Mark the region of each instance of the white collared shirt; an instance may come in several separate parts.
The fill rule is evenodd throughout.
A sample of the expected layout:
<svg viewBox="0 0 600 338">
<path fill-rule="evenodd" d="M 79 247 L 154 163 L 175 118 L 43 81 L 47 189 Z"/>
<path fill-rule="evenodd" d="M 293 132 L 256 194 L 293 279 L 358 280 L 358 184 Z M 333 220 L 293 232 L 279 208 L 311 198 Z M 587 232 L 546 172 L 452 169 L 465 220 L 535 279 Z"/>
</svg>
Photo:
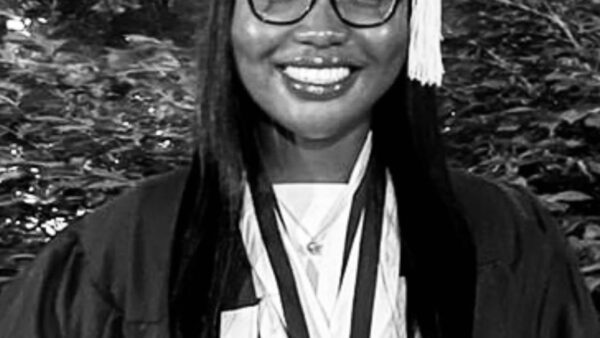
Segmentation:
<svg viewBox="0 0 600 338">
<path fill-rule="evenodd" d="M 353 301 L 363 220 L 361 216 L 357 233 L 353 242 L 345 275 L 340 286 L 343 253 L 350 210 L 354 193 L 365 172 L 371 149 L 371 135 L 368 136 L 347 184 L 295 184 L 275 185 L 274 190 L 282 212 L 283 222 L 278 222 L 281 237 L 291 265 L 310 336 L 314 338 L 337 338 L 350 336 Z M 277 284 L 260 232 L 250 191 L 246 186 L 240 228 L 243 240 L 252 269 L 253 284 L 260 302 L 255 306 L 223 312 L 221 316 L 221 337 L 251 338 L 287 337 L 285 330 L 285 318 Z M 388 175 L 387 179 L 383 221 L 382 238 L 370 337 L 406 337 L 405 318 L 405 304 L 406 292 L 404 279 L 400 277 L 400 247 L 395 195 Z M 327 228 L 318 238 L 322 248 L 319 254 L 312 254 L 306 249 L 308 244 L 322 228 Z M 316 283 L 312 283 L 306 270 L 310 263 L 316 270 Z"/>
</svg>

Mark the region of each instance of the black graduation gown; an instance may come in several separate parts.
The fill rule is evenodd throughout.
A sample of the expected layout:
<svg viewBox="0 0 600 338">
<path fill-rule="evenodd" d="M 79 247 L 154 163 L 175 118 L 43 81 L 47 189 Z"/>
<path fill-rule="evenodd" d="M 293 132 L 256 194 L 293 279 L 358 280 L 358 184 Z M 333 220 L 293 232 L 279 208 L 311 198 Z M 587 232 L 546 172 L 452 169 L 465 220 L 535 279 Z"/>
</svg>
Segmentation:
<svg viewBox="0 0 600 338">
<path fill-rule="evenodd" d="M 169 332 L 169 280 L 173 237 L 189 169 L 183 169 L 146 181 L 67 229 L 47 245 L 27 271 L 5 289 L 0 296 L 0 338 L 82 337 L 91 338 L 125 337 L 163 338 L 172 337 Z M 476 242 L 478 266 L 474 334 L 478 338 L 600 338 L 600 328 L 587 290 L 578 271 L 575 260 L 557 226 L 531 195 L 518 189 L 454 171 L 451 176 L 457 198 L 464 211 Z M 239 307 L 255 301 L 246 283 L 237 283 L 222 309 Z M 250 279 L 247 270 L 242 270 L 239 280 Z M 457 278 L 452 275 L 439 278 Z"/>
</svg>

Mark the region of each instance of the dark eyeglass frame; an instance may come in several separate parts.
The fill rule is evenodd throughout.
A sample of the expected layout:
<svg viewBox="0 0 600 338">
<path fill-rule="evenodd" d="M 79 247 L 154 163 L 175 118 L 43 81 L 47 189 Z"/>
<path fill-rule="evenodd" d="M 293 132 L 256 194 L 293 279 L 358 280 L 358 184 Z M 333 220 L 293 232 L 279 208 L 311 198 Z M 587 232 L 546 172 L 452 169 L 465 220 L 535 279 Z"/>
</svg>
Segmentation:
<svg viewBox="0 0 600 338">
<path fill-rule="evenodd" d="M 329 0 L 332 7 L 340 20 L 347 25 L 358 28 L 369 28 L 382 25 L 389 21 L 396 11 L 398 6 L 401 1 L 408 1 L 406 0 L 393 0 L 394 2 L 388 13 L 386 15 L 382 20 L 374 23 L 364 24 L 356 23 L 344 18 L 338 7 L 336 0 Z M 265 23 L 276 25 L 291 25 L 300 22 L 314 7 L 317 1 L 318 0 L 310 0 L 310 1 L 302 13 L 297 19 L 283 21 L 271 20 L 260 13 L 256 8 L 253 0 L 248 0 L 248 4 L 256 18 Z"/>
</svg>

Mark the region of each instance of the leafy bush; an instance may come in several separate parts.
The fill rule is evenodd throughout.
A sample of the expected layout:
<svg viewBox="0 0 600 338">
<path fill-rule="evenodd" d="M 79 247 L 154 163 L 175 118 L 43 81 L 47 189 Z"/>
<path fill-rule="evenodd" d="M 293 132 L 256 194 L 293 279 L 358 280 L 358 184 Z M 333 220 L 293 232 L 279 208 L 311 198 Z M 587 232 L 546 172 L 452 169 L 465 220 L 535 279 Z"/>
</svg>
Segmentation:
<svg viewBox="0 0 600 338">
<path fill-rule="evenodd" d="M 532 189 L 559 219 L 569 241 L 576 250 L 590 290 L 595 290 L 596 303 L 600 310 L 600 183 L 600 82 L 599 61 L 600 32 L 597 28 L 600 16 L 600 6 L 597 1 L 583 0 L 470 0 L 450 2 L 445 45 L 447 74 L 442 92 L 443 98 L 442 111 L 447 117 L 444 130 L 453 164 L 477 173 L 522 185 Z"/>
<path fill-rule="evenodd" d="M 0 274 L 0 282 L 5 281 L 50 238 L 74 220 L 86 214 L 138 179 L 168 170 L 187 161 L 190 148 L 190 127 L 194 109 L 192 73 L 189 68 L 191 54 L 188 48 L 179 47 L 169 40 L 133 34 L 124 35 L 121 47 L 86 43 L 77 37 L 50 38 L 57 27 L 49 21 L 24 17 L 17 11 L 6 8 L 1 11 L 6 27 L 0 50 L 0 260 L 5 259 Z"/>
</svg>

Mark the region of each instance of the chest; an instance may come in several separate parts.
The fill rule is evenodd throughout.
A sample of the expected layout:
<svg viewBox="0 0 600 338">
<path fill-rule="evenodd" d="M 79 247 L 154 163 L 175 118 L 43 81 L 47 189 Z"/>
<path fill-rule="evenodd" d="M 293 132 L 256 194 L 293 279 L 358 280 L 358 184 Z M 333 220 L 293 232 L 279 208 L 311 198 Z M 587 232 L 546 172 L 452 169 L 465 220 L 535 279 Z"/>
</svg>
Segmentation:
<svg viewBox="0 0 600 338">
<path fill-rule="evenodd" d="M 510 296 L 510 288 L 513 283 L 509 273 L 502 265 L 490 264 L 479 268 L 478 275 L 476 309 L 476 314 L 474 319 L 475 333 L 474 338 L 504 338 L 508 337 L 529 338 L 527 325 L 514 325 L 515 318 L 521 318 L 521 322 L 531 321 L 535 322 L 535 318 L 530 317 L 535 314 L 528 312 L 526 304 L 523 309 L 515 308 L 509 312 L 510 304 L 517 301 Z M 170 338 L 168 319 L 152 322 L 119 323 L 120 328 L 114 330 L 123 333 L 113 337 L 136 338 Z M 249 270 L 235 277 L 244 281 L 223 305 L 223 311 L 248 308 L 258 305 L 259 300 L 253 287 L 251 271 Z M 246 311 L 246 316 L 250 315 Z"/>
</svg>

